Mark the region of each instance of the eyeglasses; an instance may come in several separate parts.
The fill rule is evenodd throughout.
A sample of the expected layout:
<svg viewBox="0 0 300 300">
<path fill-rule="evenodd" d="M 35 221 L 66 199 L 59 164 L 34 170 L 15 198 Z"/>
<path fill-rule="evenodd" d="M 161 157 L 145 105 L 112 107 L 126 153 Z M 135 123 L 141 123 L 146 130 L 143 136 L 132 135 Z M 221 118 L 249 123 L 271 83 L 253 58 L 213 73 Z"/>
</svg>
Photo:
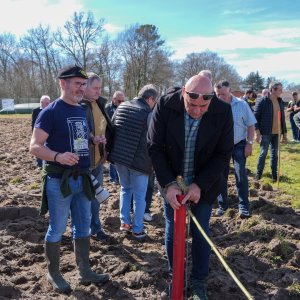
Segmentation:
<svg viewBox="0 0 300 300">
<path fill-rule="evenodd" d="M 200 94 L 192 92 L 185 91 L 188 95 L 191 98 L 189 99 L 195 100 L 199 99 L 200 95 L 204 101 L 208 101 L 212 99 L 214 95 L 215 94 Z"/>
<path fill-rule="evenodd" d="M 123 100 L 116 100 L 117 102 L 121 104 L 121 103 L 125 101 Z"/>
<path fill-rule="evenodd" d="M 82 87 L 84 89 L 86 89 L 87 85 L 87 83 L 73 82 L 67 79 L 64 80 L 68 82 L 74 83 L 76 88 L 78 88 L 78 89 Z"/>
</svg>

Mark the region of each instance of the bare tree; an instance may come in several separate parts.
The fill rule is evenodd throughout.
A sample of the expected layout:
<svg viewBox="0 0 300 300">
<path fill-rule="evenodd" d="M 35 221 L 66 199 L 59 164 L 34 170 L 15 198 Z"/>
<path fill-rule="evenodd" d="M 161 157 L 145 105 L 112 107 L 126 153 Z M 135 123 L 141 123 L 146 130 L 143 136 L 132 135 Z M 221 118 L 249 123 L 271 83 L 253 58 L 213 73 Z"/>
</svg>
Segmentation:
<svg viewBox="0 0 300 300">
<path fill-rule="evenodd" d="M 38 86 L 39 93 L 48 94 L 52 98 L 56 98 L 59 93 L 58 85 L 58 81 L 56 77 L 57 71 L 57 65 L 60 58 L 55 47 L 55 42 L 49 25 L 44 26 L 41 24 L 36 28 L 29 29 L 27 34 L 22 37 L 20 42 L 20 46 L 31 62 L 32 66 L 32 80 L 34 83 L 34 91 Z M 39 68 L 33 72 L 34 67 Z"/>
<path fill-rule="evenodd" d="M 121 89 L 120 84 L 120 73 L 122 65 L 122 61 L 119 54 L 116 43 L 110 39 L 107 35 L 102 41 L 100 47 L 95 49 L 93 58 L 94 64 L 92 68 L 97 70 L 96 72 L 102 79 L 102 88 L 103 92 L 107 94 L 108 96 L 112 96 L 115 91 Z"/>
<path fill-rule="evenodd" d="M 93 13 L 89 10 L 87 14 L 86 20 L 84 20 L 85 12 L 75 12 L 71 20 L 67 20 L 63 28 L 64 29 L 58 28 L 54 36 L 57 44 L 64 52 L 68 56 L 74 60 L 78 65 L 82 66 L 84 70 L 86 70 L 91 59 L 91 55 L 93 51 L 93 47 L 97 46 L 99 44 L 99 40 L 104 30 L 103 26 L 106 24 L 106 20 L 102 17 L 97 23 L 94 19 Z"/>
<path fill-rule="evenodd" d="M 125 93 L 130 97 L 136 96 L 141 87 L 148 83 L 158 84 L 157 83 L 163 84 L 163 81 L 170 77 L 169 71 L 173 70 L 170 66 L 169 57 L 173 54 L 165 45 L 165 41 L 160 36 L 156 27 L 152 25 L 143 25 L 135 24 L 126 27 L 124 31 L 118 35 L 117 42 L 118 48 L 123 61 L 123 84 Z"/>
<path fill-rule="evenodd" d="M 20 54 L 18 46 L 15 35 L 5 32 L 0 35 L 0 80 L 1 86 L 0 93 L 0 97 L 14 97 L 14 88 L 13 86 L 14 82 L 12 82 L 11 77 L 14 72 L 19 72 L 19 75 L 23 73 L 19 65 Z"/>
<path fill-rule="evenodd" d="M 222 79 L 227 79 L 232 87 L 235 89 L 241 88 L 240 87 L 242 79 L 237 72 L 233 66 L 229 64 L 221 57 L 216 53 L 212 52 L 208 50 L 203 51 L 205 52 L 187 54 L 185 59 L 176 62 L 176 68 L 177 82 L 184 85 L 187 80 L 193 76 L 198 74 L 202 70 L 210 70 L 212 73 L 213 81 L 215 82 Z"/>
</svg>

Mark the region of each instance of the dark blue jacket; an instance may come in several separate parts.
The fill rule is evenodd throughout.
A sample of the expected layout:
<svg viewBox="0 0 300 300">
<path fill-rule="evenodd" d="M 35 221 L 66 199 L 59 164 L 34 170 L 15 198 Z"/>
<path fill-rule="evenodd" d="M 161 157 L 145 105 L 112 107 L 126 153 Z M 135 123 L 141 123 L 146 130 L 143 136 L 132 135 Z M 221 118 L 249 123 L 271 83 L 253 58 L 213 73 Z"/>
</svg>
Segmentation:
<svg viewBox="0 0 300 300">
<path fill-rule="evenodd" d="M 261 135 L 268 135 L 272 133 L 273 119 L 274 118 L 273 113 L 273 106 L 272 102 L 269 98 L 269 94 L 259 99 L 258 99 L 255 106 L 254 113 L 257 122 L 255 125 L 255 130 L 259 129 Z M 279 96 L 278 101 L 281 112 L 281 125 L 282 131 L 283 133 L 287 133 L 284 110 L 284 104 L 283 100 Z"/>
</svg>

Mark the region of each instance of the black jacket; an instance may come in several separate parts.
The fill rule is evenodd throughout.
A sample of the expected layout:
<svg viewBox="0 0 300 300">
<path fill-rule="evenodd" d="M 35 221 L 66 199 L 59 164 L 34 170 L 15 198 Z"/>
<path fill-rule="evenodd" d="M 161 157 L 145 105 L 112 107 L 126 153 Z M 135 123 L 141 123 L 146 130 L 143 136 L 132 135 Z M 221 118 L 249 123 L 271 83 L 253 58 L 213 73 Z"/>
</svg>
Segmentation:
<svg viewBox="0 0 300 300">
<path fill-rule="evenodd" d="M 33 131 L 35 123 L 36 120 L 39 114 L 42 110 L 39 106 L 38 108 L 33 109 L 32 114 L 32 118 L 31 123 L 32 131 Z"/>
<path fill-rule="evenodd" d="M 110 119 L 112 119 L 114 113 L 117 108 L 118 107 L 114 105 L 112 101 L 111 103 L 107 104 L 105 108 L 106 113 L 109 115 Z"/>
<path fill-rule="evenodd" d="M 272 133 L 273 119 L 274 118 L 273 113 L 273 106 L 272 102 L 269 98 L 269 94 L 265 96 L 260 98 L 256 101 L 256 104 L 254 110 L 254 115 L 257 121 L 255 125 L 255 130 L 259 129 L 261 135 L 268 135 Z M 278 102 L 280 107 L 281 115 L 281 125 L 282 131 L 283 133 L 287 133 L 284 110 L 284 103 L 282 99 L 283 98 L 278 98 Z"/>
<path fill-rule="evenodd" d="M 106 129 L 106 134 L 105 134 L 107 137 L 107 132 L 113 130 L 113 127 L 110 118 L 107 114 L 105 110 L 105 105 L 107 101 L 104 97 L 99 97 L 96 101 L 97 104 L 106 120 L 107 124 Z M 93 127 L 93 134 L 95 137 L 94 119 L 93 115 L 92 108 L 90 101 L 84 99 L 80 101 L 80 103 L 85 110 L 87 117 L 88 122 L 92 122 L 91 123 Z M 90 159 L 91 160 L 90 167 L 92 169 L 96 167 L 95 162 L 95 147 L 97 146 L 91 146 L 93 147 L 89 147 Z"/>
<path fill-rule="evenodd" d="M 149 175 L 152 174 L 152 167 L 147 148 L 147 132 L 148 128 L 147 123 L 148 116 L 152 111 L 147 102 L 142 98 L 138 98 L 138 99 L 122 103 L 117 109 L 113 117 L 112 121 L 114 125 L 114 146 L 108 158 L 109 161 L 121 164 L 129 168 Z"/>
<path fill-rule="evenodd" d="M 194 183 L 198 185 L 201 189 L 201 196 L 200 201 L 206 200 L 210 205 L 215 201 L 221 190 L 223 179 L 222 173 L 229 163 L 234 145 L 233 120 L 231 105 L 220 99 L 214 96 L 211 101 L 208 111 L 203 115 L 198 131 L 196 143 L 194 165 Z M 181 90 L 171 95 L 165 95 L 160 98 L 154 110 L 148 133 L 148 150 L 158 182 L 162 187 L 175 180 L 178 175 L 183 175 L 183 164 L 185 148 L 185 131 L 184 108 L 184 101 Z"/>
</svg>

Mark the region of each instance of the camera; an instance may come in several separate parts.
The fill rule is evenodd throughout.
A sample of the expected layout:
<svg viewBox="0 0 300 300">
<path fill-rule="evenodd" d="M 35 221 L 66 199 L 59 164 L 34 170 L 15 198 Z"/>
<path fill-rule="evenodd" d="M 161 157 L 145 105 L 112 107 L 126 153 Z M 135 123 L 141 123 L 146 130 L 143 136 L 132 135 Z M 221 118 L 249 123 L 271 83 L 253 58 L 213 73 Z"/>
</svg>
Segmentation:
<svg viewBox="0 0 300 300">
<path fill-rule="evenodd" d="M 96 191 L 96 198 L 100 204 L 101 203 L 102 203 L 111 196 L 109 192 L 100 185 L 96 178 L 92 175 L 91 176 L 91 180 L 92 178 L 93 185 Z"/>
</svg>

